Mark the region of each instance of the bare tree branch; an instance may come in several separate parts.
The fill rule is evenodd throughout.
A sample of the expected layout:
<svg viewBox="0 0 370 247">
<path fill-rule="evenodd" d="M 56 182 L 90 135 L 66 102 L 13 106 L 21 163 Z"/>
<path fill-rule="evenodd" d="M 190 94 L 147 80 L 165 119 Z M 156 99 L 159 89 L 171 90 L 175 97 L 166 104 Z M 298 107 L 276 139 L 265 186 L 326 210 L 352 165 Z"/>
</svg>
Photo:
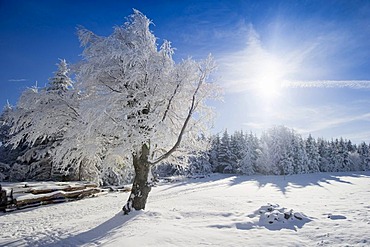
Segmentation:
<svg viewBox="0 0 370 247">
<path fill-rule="evenodd" d="M 206 73 L 203 73 L 200 78 L 197 86 L 196 89 L 193 94 L 192 98 L 192 102 L 186 118 L 180 131 L 176 142 L 172 148 L 164 154 L 153 161 L 148 161 L 149 165 L 154 165 L 169 157 L 176 150 L 180 144 L 188 124 L 195 109 L 197 103 L 196 102 L 196 97 L 199 90 L 205 78 Z"/>
<path fill-rule="evenodd" d="M 165 120 L 168 113 L 170 109 L 171 105 L 172 102 L 176 94 L 178 89 L 180 86 L 180 82 L 179 80 L 178 84 L 177 84 L 175 89 L 168 102 L 168 104 L 163 116 L 162 120 L 161 121 L 163 122 Z"/>
</svg>

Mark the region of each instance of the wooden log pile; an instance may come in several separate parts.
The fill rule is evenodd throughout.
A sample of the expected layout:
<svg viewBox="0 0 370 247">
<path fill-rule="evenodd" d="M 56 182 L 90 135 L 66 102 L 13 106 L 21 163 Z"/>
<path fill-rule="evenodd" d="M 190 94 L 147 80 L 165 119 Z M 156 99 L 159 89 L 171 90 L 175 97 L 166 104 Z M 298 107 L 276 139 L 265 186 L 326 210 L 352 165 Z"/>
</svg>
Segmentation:
<svg viewBox="0 0 370 247">
<path fill-rule="evenodd" d="M 14 204 L 12 203 L 14 202 L 13 195 L 13 190 L 11 189 L 10 193 L 6 193 L 8 192 L 6 190 L 2 188 L 1 183 L 0 186 L 0 211 L 1 211 L 5 212 L 8 205 Z"/>
<path fill-rule="evenodd" d="M 35 183 L 23 183 L 19 184 L 0 187 L 1 194 L 0 201 L 0 210 L 5 212 L 48 204 L 64 202 L 82 199 L 83 198 L 96 196 L 108 193 L 108 190 L 98 188 L 96 184 L 81 182 L 43 182 L 39 183 L 33 182 Z"/>
</svg>

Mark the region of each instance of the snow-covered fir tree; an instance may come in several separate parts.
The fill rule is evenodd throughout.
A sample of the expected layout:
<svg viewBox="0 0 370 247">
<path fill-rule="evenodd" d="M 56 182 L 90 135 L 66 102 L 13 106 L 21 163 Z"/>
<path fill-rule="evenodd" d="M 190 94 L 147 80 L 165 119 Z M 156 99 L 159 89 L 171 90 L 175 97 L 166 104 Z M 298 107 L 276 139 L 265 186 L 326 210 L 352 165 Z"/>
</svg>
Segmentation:
<svg viewBox="0 0 370 247">
<path fill-rule="evenodd" d="M 6 143 L 9 138 L 10 120 L 10 118 L 13 108 L 7 100 L 7 104 L 4 107 L 1 115 L 0 116 L 0 147 L 5 145 L 2 144 Z"/>
<path fill-rule="evenodd" d="M 289 153 L 292 158 L 293 162 L 293 172 L 296 174 L 308 173 L 306 149 L 304 147 L 304 142 L 301 136 L 295 134 L 295 135 L 292 136 L 291 141 Z"/>
<path fill-rule="evenodd" d="M 40 179 L 43 180 L 50 179 L 53 175 L 55 165 L 52 161 L 52 154 L 56 146 L 58 146 L 64 135 L 67 130 L 72 127 L 73 123 L 77 121 L 79 114 L 77 111 L 77 98 L 75 93 L 66 89 L 65 85 L 70 85 L 71 81 L 66 74 L 68 71 L 66 63 L 63 59 L 54 77 L 49 81 L 53 82 L 47 88 L 39 88 L 36 86 L 25 90 L 18 101 L 16 107 L 12 110 L 9 122 L 10 130 L 9 128 L 10 137 L 5 144 L 15 149 L 22 149 L 24 152 L 11 162 L 10 180 Z M 60 74 L 64 74 L 67 77 L 60 78 Z M 58 87 L 58 82 L 63 85 Z"/>
<path fill-rule="evenodd" d="M 204 175 L 212 173 L 212 165 L 209 158 L 208 152 L 201 152 L 189 157 L 189 162 L 188 166 L 186 170 L 187 171 L 187 175 L 193 176 L 196 175 Z"/>
<path fill-rule="evenodd" d="M 209 157 L 209 161 L 212 167 L 212 171 L 214 172 L 217 171 L 218 167 L 219 167 L 218 156 L 219 151 L 221 142 L 219 134 L 217 134 L 212 136 L 211 135 L 210 144 Z"/>
<path fill-rule="evenodd" d="M 246 143 L 246 139 L 244 134 L 243 131 L 236 131 L 230 138 L 230 149 L 231 151 L 238 161 L 242 159 L 244 155 L 246 150 L 245 149 L 247 144 Z"/>
<path fill-rule="evenodd" d="M 220 144 L 218 154 L 218 159 L 217 157 L 218 163 L 218 167 L 216 168 L 216 172 L 227 173 L 235 173 L 236 169 L 237 162 L 236 157 L 231 151 L 230 144 L 230 137 L 226 129 L 223 133 Z"/>
<path fill-rule="evenodd" d="M 312 137 L 310 133 L 305 143 L 307 158 L 307 166 L 308 171 L 313 172 L 311 173 L 319 172 L 319 166 L 320 156 L 317 144 L 313 137 Z"/>
<path fill-rule="evenodd" d="M 73 83 L 71 79 L 68 74 L 69 74 L 70 70 L 67 63 L 65 59 L 60 59 L 60 63 L 56 65 L 58 66 L 58 68 L 53 77 L 49 79 L 49 85 L 47 88 L 47 90 L 55 91 L 61 94 L 66 93 L 69 89 L 73 88 Z"/>
<path fill-rule="evenodd" d="M 359 170 L 362 171 L 370 170 L 370 147 L 364 142 L 362 142 L 358 147 L 358 151 L 357 151 L 360 157 L 360 159 Z"/>
<path fill-rule="evenodd" d="M 338 172 L 339 171 L 347 171 L 350 169 L 349 164 L 348 152 L 344 143 L 343 139 L 341 138 L 340 140 L 336 139 L 336 140 L 331 142 L 331 155 L 332 171 Z"/>
<path fill-rule="evenodd" d="M 3 181 L 9 180 L 10 164 L 9 166 L 10 161 L 15 159 L 18 155 L 18 152 L 13 151 L 10 147 L 8 147 L 4 144 L 9 140 L 10 136 L 10 119 L 12 111 L 13 110 L 11 105 L 7 102 L 8 103 L 4 106 L 2 114 L 0 116 L 0 182 Z"/>
<path fill-rule="evenodd" d="M 270 148 L 270 145 L 268 145 L 269 141 L 269 137 L 266 132 L 263 132 L 260 138 L 260 152 L 257 159 L 256 164 L 257 169 L 256 172 L 262 174 L 273 174 L 272 169 L 272 160 Z"/>
<path fill-rule="evenodd" d="M 257 160 L 259 156 L 260 151 L 258 143 L 258 138 L 254 135 L 251 132 L 249 135 L 245 134 L 244 139 L 245 146 L 243 149 L 243 156 L 239 163 L 239 169 L 238 171 L 242 174 L 251 175 L 256 173 L 257 171 Z"/>
<path fill-rule="evenodd" d="M 319 168 L 321 172 L 327 172 L 331 170 L 331 166 L 330 154 L 330 146 L 328 142 L 321 138 L 319 138 L 318 141 L 319 160 Z"/>
<path fill-rule="evenodd" d="M 293 132 L 287 128 L 283 126 L 278 126 L 270 129 L 265 134 L 263 139 L 260 140 L 264 142 L 264 148 L 268 147 L 267 150 L 262 150 L 263 154 L 265 152 L 270 153 L 266 156 L 269 157 L 269 165 L 270 163 L 269 169 L 272 174 L 281 175 L 285 175 L 293 173 L 293 163 L 289 161 L 293 158 L 289 156 L 292 153 L 290 149 L 291 149 L 291 141 Z"/>
</svg>

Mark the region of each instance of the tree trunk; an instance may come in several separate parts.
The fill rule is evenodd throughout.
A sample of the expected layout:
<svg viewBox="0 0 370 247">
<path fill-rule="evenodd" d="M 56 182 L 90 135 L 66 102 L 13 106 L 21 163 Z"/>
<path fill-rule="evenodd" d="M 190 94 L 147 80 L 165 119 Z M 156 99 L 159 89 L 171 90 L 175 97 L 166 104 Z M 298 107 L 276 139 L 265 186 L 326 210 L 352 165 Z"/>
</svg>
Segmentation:
<svg viewBox="0 0 370 247">
<path fill-rule="evenodd" d="M 151 191 L 151 185 L 149 180 L 148 182 L 148 178 L 150 171 L 150 165 L 148 161 L 149 151 L 148 147 L 145 143 L 142 147 L 141 154 L 137 154 L 133 155 L 133 164 L 135 171 L 135 176 L 130 196 L 126 204 L 122 209 L 125 215 L 126 214 L 130 213 L 133 209 L 137 210 L 141 210 L 145 209 L 146 202 L 150 191 Z"/>
</svg>

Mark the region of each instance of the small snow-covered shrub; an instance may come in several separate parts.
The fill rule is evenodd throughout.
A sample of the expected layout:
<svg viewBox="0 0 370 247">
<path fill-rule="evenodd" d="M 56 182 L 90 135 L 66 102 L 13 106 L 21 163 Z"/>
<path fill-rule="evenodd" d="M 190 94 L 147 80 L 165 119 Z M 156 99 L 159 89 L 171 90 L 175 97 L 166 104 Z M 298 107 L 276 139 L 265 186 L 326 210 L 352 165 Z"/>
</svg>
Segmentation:
<svg viewBox="0 0 370 247">
<path fill-rule="evenodd" d="M 283 207 L 281 207 L 277 204 L 272 204 L 268 203 L 267 205 L 262 206 L 252 215 L 250 215 L 251 218 L 259 216 L 259 225 L 271 230 L 279 230 L 285 228 L 295 230 L 298 228 L 302 228 L 304 224 L 312 220 L 304 214 L 300 212 L 296 212 L 291 209 L 289 210 Z"/>
<path fill-rule="evenodd" d="M 209 163 L 209 158 L 207 154 L 203 153 L 200 154 L 189 158 L 189 165 L 187 169 L 188 176 L 189 175 L 191 176 L 196 175 L 204 175 L 212 173 L 212 166 L 210 162 Z"/>
<path fill-rule="evenodd" d="M 128 161 L 122 158 L 121 156 L 117 155 L 112 155 L 107 157 L 103 162 L 102 170 L 100 176 L 101 181 L 100 183 L 105 186 L 114 185 L 121 185 L 131 183 L 133 179 L 134 175 L 134 171 L 133 166 L 129 165 L 127 165 Z"/>
<path fill-rule="evenodd" d="M 155 166 L 153 169 L 153 175 L 154 173 L 156 177 L 160 177 L 179 176 L 184 176 L 186 175 L 186 171 L 185 166 L 184 166 L 180 164 L 176 164 L 168 162 L 164 162 L 160 164 Z"/>
<path fill-rule="evenodd" d="M 223 173 L 228 174 L 230 174 L 235 173 L 235 172 L 231 164 L 229 164 L 223 169 Z"/>
</svg>

